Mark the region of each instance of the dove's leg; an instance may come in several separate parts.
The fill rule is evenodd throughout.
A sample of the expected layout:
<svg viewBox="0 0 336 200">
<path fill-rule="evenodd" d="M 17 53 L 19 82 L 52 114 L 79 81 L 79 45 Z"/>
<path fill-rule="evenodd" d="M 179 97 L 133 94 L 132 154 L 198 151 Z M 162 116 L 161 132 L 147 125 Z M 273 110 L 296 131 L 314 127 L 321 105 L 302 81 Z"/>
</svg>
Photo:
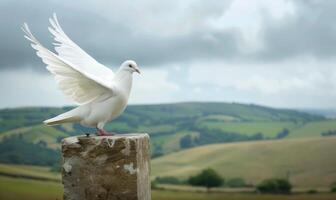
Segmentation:
<svg viewBox="0 0 336 200">
<path fill-rule="evenodd" d="M 97 130 L 96 134 L 99 136 L 111 136 L 116 134 L 112 132 L 108 132 L 103 129 L 97 128 Z"/>
<path fill-rule="evenodd" d="M 96 127 L 97 129 L 97 133 L 95 133 L 99 136 L 111 136 L 116 134 L 112 132 L 109 132 L 105 131 L 103 127 L 104 127 L 105 123 L 100 122 L 102 123 L 98 123 Z"/>
</svg>

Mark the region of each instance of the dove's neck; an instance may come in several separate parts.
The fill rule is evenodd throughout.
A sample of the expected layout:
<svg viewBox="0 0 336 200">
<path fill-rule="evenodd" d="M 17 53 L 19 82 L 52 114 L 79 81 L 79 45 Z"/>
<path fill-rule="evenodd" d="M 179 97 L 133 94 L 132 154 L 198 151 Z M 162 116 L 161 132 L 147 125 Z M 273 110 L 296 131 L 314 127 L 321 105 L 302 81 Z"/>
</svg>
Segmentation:
<svg viewBox="0 0 336 200">
<path fill-rule="evenodd" d="M 132 84 L 132 73 L 128 72 L 130 71 L 119 70 L 116 74 L 115 76 L 115 80 L 126 95 L 129 96 L 131 90 Z"/>
</svg>

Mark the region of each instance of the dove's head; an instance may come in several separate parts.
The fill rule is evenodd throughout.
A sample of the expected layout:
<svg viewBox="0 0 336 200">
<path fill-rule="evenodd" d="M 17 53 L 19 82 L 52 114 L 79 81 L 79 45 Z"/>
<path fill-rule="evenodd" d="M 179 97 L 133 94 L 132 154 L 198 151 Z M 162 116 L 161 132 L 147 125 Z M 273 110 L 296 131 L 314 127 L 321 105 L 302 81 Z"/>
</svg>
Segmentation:
<svg viewBox="0 0 336 200">
<path fill-rule="evenodd" d="M 131 60 L 128 60 L 124 62 L 121 65 L 120 70 L 127 71 L 131 73 L 136 72 L 140 74 L 140 70 L 135 61 Z"/>
</svg>

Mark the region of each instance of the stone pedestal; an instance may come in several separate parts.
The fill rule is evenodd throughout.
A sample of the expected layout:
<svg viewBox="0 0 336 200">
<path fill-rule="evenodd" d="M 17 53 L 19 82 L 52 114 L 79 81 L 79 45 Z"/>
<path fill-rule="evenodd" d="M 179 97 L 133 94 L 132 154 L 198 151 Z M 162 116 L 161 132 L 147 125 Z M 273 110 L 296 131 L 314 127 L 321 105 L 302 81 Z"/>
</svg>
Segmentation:
<svg viewBox="0 0 336 200">
<path fill-rule="evenodd" d="M 69 137 L 62 140 L 62 155 L 63 157 L 62 182 L 64 186 L 64 200 L 119 200 L 123 199 L 128 200 L 151 200 L 150 179 L 150 144 L 148 134 L 123 134 L 112 136 L 83 136 Z"/>
</svg>

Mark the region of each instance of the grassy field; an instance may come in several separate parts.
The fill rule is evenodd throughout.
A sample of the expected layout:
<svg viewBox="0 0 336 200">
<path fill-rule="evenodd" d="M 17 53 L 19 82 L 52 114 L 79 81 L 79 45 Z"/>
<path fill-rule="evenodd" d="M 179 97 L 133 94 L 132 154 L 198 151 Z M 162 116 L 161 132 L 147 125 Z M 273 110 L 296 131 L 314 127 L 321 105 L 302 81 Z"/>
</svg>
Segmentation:
<svg viewBox="0 0 336 200">
<path fill-rule="evenodd" d="M 180 144 L 180 140 L 183 136 L 187 135 L 191 135 L 192 137 L 196 137 L 200 134 L 198 132 L 188 131 L 179 131 L 174 134 L 170 135 L 164 135 L 154 139 L 156 142 L 156 144 L 161 145 L 163 152 L 173 152 L 177 151 L 181 149 Z"/>
<path fill-rule="evenodd" d="M 265 138 L 273 138 L 285 128 L 290 131 L 289 135 L 285 137 L 286 139 L 299 138 L 322 137 L 320 133 L 330 130 L 336 130 L 336 120 L 315 121 L 309 122 L 277 121 L 262 121 L 258 118 L 261 121 L 248 122 L 244 122 L 239 118 L 226 115 L 210 115 L 208 116 L 202 117 L 197 121 L 196 126 L 201 127 L 206 127 L 210 129 L 219 129 L 228 132 L 232 132 L 247 135 L 252 135 L 258 133 L 262 133 Z M 152 140 L 152 144 L 160 145 L 163 153 L 168 153 L 175 152 L 181 149 L 180 144 L 180 139 L 186 135 L 190 135 L 193 137 L 198 137 L 201 133 L 196 131 L 182 130 L 177 131 L 172 134 L 168 134 L 160 135 L 161 132 L 174 130 L 175 126 L 169 125 L 158 125 L 156 126 L 141 126 L 140 131 L 148 132 L 151 133 Z"/>
<path fill-rule="evenodd" d="M 223 115 L 217 114 L 213 114 L 215 115 L 210 115 L 203 117 L 199 119 L 198 119 L 197 123 L 201 123 L 203 121 L 212 121 L 229 122 L 238 122 L 242 120 L 233 116 Z"/>
<path fill-rule="evenodd" d="M 331 158 L 336 152 L 336 137 L 328 137 L 324 138 L 311 138 L 269 141 L 249 142 L 209 145 L 194 148 L 174 153 L 161 157 L 152 160 L 152 176 L 172 176 L 186 178 L 191 175 L 196 173 L 205 168 L 209 167 L 213 168 L 226 178 L 238 177 L 242 177 L 249 183 L 255 184 L 266 178 L 275 177 L 285 178 L 289 171 L 290 181 L 297 187 L 309 188 L 326 187 L 331 183 L 336 181 L 336 159 Z M 49 168 L 45 167 L 0 164 L 0 173 L 9 174 L 15 174 L 28 176 L 32 176 L 56 180 L 60 180 L 60 175 L 56 173 L 50 172 Z"/>
<path fill-rule="evenodd" d="M 327 138 L 312 138 L 269 141 L 247 142 L 208 145 L 190 149 L 171 154 L 152 160 L 152 176 L 173 176 L 182 178 L 186 178 L 191 175 L 197 173 L 201 170 L 208 167 L 214 168 L 218 172 L 224 177 L 242 177 L 249 183 L 256 184 L 264 179 L 274 177 L 285 178 L 289 172 L 290 180 L 296 187 L 326 187 L 336 180 L 336 159 L 332 159 L 336 152 L 336 137 L 331 137 Z"/>
<path fill-rule="evenodd" d="M 336 120 L 315 121 L 306 123 L 289 121 L 285 122 L 236 122 L 214 121 L 210 121 L 206 120 L 200 122 L 197 126 L 211 128 L 220 129 L 227 132 L 234 132 L 243 134 L 250 135 L 257 133 L 262 133 L 266 137 L 273 138 L 281 131 L 285 128 L 289 130 L 290 134 L 286 138 L 294 138 L 317 137 L 321 137 L 321 133 L 330 130 L 336 130 Z"/>
<path fill-rule="evenodd" d="M 35 177 L 40 178 L 44 178 L 51 179 L 57 181 L 59 181 L 61 177 L 59 173 L 51 172 L 49 167 L 32 166 L 26 165 L 22 165 L 4 164 L 0 164 L 0 173 L 12 175 L 19 175 Z"/>
<path fill-rule="evenodd" d="M 227 132 L 231 132 L 240 133 L 246 135 L 252 135 L 256 133 L 262 133 L 265 137 L 272 138 L 274 137 L 285 128 L 286 128 L 290 130 L 298 126 L 293 122 L 226 122 L 224 123 L 220 121 L 204 121 L 199 124 L 200 127 L 205 127 L 215 129 L 220 129 Z"/>
<path fill-rule="evenodd" d="M 291 130 L 291 132 L 288 138 L 295 138 L 314 137 L 321 137 L 321 132 L 324 132 L 330 130 L 336 130 L 336 120 L 325 120 L 327 121 L 323 121 L 311 122 L 304 125 L 303 126 L 296 129 Z"/>
<path fill-rule="evenodd" d="M 0 200 L 19 200 L 23 199 L 28 200 L 62 200 L 62 184 L 58 183 L 44 181 L 40 181 L 25 179 L 4 177 L 0 176 Z"/>
<path fill-rule="evenodd" d="M 239 193 L 216 193 L 194 192 L 182 192 L 172 191 L 152 190 L 152 199 L 155 200 L 220 200 L 224 199 L 233 200 L 333 200 L 336 198 L 336 194 L 321 193 L 317 194 L 310 195 L 306 194 L 284 195 L 264 195 L 248 193 L 241 194 Z M 30 180 L 26 179 L 10 178 L 0 176 L 0 200 L 23 200 L 21 199 L 29 200 L 61 200 L 63 191 L 61 183 L 55 183 L 51 182 Z"/>
<path fill-rule="evenodd" d="M 154 190 L 152 193 L 152 198 L 155 200 L 211 200 L 224 200 L 222 199 L 231 200 L 333 200 L 336 198 L 336 194 L 317 194 L 311 195 L 307 194 L 287 195 L 269 195 L 251 194 L 229 193 L 202 193 L 186 192 L 164 191 L 158 191 Z"/>
</svg>

